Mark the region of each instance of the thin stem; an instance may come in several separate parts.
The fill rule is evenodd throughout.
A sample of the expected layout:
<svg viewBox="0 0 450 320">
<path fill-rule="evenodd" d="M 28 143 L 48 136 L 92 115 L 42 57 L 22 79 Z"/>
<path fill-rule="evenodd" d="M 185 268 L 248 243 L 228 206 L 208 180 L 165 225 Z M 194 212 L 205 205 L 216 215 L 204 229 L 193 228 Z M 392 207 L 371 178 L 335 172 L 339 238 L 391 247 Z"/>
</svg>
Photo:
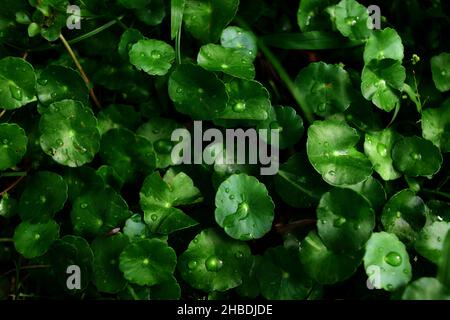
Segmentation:
<svg viewBox="0 0 450 320">
<path fill-rule="evenodd" d="M 405 83 L 403 86 L 403 90 L 408 96 L 411 100 L 416 106 L 418 112 L 421 113 L 422 111 L 422 106 L 418 93 L 415 92 L 409 85 Z"/>
<path fill-rule="evenodd" d="M 177 33 L 176 38 L 176 42 L 175 46 L 176 46 L 177 59 L 177 63 L 178 65 L 181 64 L 181 38 L 182 24 L 180 24 L 180 27 Z"/>
<path fill-rule="evenodd" d="M 300 91 L 283 66 L 280 61 L 265 44 L 262 40 L 258 40 L 258 46 L 259 48 L 278 74 L 280 78 L 285 84 L 287 88 L 297 103 L 298 106 L 304 115 L 307 121 L 310 123 L 314 122 L 314 117 L 311 111 L 307 108 L 301 103 L 301 95 Z M 242 27 L 251 31 L 250 27 L 248 26 L 246 22 L 239 18 L 236 18 L 236 20 Z"/>
<path fill-rule="evenodd" d="M 0 118 L 6 113 L 6 109 L 3 109 L 0 113 Z"/>
<path fill-rule="evenodd" d="M 0 243 L 3 242 L 13 242 L 13 239 L 11 238 L 0 238 Z"/>
<path fill-rule="evenodd" d="M 60 39 L 66 48 L 69 54 L 72 58 L 76 66 L 80 72 L 83 79 L 90 90 L 90 95 L 95 104 L 98 108 L 101 108 L 101 105 L 96 96 L 92 87 L 91 89 L 91 84 L 89 79 L 83 69 L 76 55 L 72 49 L 70 45 L 62 34 L 59 35 Z"/>
<path fill-rule="evenodd" d="M 21 177 L 27 175 L 27 172 L 25 171 L 22 171 L 18 172 L 5 172 L 0 174 L 0 177 Z"/>
<path fill-rule="evenodd" d="M 450 198 L 450 194 L 448 193 L 443 192 L 439 191 L 432 190 L 428 189 L 422 189 L 424 192 L 437 195 L 448 198 L 449 200 Z"/>
<path fill-rule="evenodd" d="M 9 186 L 1 192 L 0 191 L 0 196 L 1 196 L 13 189 L 14 187 L 18 185 L 21 181 L 22 180 L 26 177 L 26 175 L 22 175 L 24 176 L 21 176 Z"/>
</svg>

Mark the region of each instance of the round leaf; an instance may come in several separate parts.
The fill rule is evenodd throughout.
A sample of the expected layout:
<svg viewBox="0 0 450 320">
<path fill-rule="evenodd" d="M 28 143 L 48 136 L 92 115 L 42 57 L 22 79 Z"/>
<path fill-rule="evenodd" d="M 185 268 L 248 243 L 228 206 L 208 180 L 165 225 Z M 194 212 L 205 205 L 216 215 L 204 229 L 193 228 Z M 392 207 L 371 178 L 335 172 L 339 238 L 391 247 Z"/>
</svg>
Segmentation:
<svg viewBox="0 0 450 320">
<path fill-rule="evenodd" d="M 366 249 L 364 257 L 364 264 L 366 272 L 373 286 L 378 289 L 383 289 L 389 291 L 394 291 L 404 286 L 410 281 L 412 276 L 411 267 L 408 254 L 403 243 L 399 241 L 395 235 L 384 232 L 373 233 L 371 237 L 366 245 Z"/>
<path fill-rule="evenodd" d="M 437 89 L 442 92 L 450 90 L 450 53 L 444 52 L 437 56 L 434 56 L 431 60 L 431 67 L 433 80 Z"/>
<path fill-rule="evenodd" d="M 175 58 L 175 52 L 172 47 L 163 41 L 151 39 L 138 40 L 139 41 L 133 45 L 129 52 L 130 61 L 138 70 L 142 70 L 150 75 L 164 76 L 169 71 Z"/>
<path fill-rule="evenodd" d="M 239 27 L 233 26 L 225 28 L 222 32 L 220 40 L 222 46 L 226 48 L 230 48 L 241 49 L 242 54 L 246 54 L 254 60 L 256 57 L 258 49 L 257 44 L 257 40 L 254 34 L 249 31 L 243 29 Z"/>
<path fill-rule="evenodd" d="M 1 123 L 0 126 L 0 170 L 4 170 L 12 167 L 19 163 L 25 154 L 27 149 L 28 139 L 24 130 L 16 124 Z"/>
<path fill-rule="evenodd" d="M 270 231 L 274 217 L 274 204 L 264 184 L 260 183 L 256 178 L 243 174 L 239 174 L 231 176 L 221 184 L 216 194 L 215 203 L 216 207 L 215 214 L 216 221 L 225 231 L 229 235 L 234 239 L 245 240 L 257 239 L 263 237 L 266 233 Z"/>
<path fill-rule="evenodd" d="M 222 233 L 212 229 L 205 229 L 191 241 L 187 250 L 179 256 L 178 267 L 182 277 L 186 282 L 194 288 L 208 292 L 215 291 L 225 291 L 239 286 L 242 282 L 243 273 L 248 272 L 245 267 L 249 264 L 245 262 L 252 256 L 249 247 L 244 243 L 231 239 Z"/>
<path fill-rule="evenodd" d="M 136 29 L 132 28 L 128 28 L 122 35 L 120 39 L 120 41 L 118 45 L 118 51 L 121 56 L 125 59 L 129 60 L 129 52 L 133 45 L 139 41 L 140 40 L 144 39 L 144 37 L 140 31 Z"/>
<path fill-rule="evenodd" d="M 54 220 L 48 220 L 44 222 L 33 223 L 25 220 L 16 227 L 13 239 L 16 250 L 26 258 L 29 259 L 41 256 L 46 253 L 50 246 L 59 236 L 59 226 Z"/>
<path fill-rule="evenodd" d="M 35 72 L 31 64 L 22 59 L 13 57 L 8 57 L 0 60 L 0 95 L 1 107 L 7 110 L 19 108 L 31 102 L 36 100 L 35 94 L 36 90 L 36 77 Z"/>
<path fill-rule="evenodd" d="M 338 5 L 334 6 L 335 21 L 337 29 L 341 32 L 342 35 L 348 37 L 352 40 L 363 40 L 369 37 L 372 31 L 368 27 L 368 20 L 369 18 L 367 9 L 361 4 L 354 0 L 342 0 Z"/>
<path fill-rule="evenodd" d="M 442 221 L 436 221 L 429 225 L 424 227 L 420 232 L 415 242 L 415 248 L 419 254 L 436 264 L 439 264 L 442 256 L 442 252 L 445 238 L 447 234 L 450 230 L 450 223 Z"/>
<path fill-rule="evenodd" d="M 386 193 L 381 183 L 377 180 L 370 176 L 367 180 L 351 186 L 346 187 L 355 191 L 368 200 L 371 204 L 375 212 L 382 208 L 386 201 Z"/>
<path fill-rule="evenodd" d="M 119 269 L 123 272 L 126 279 L 131 282 L 140 285 L 147 285 L 149 286 L 158 284 L 171 278 L 173 272 L 174 272 L 177 261 L 175 251 L 164 242 L 160 240 L 152 239 L 145 239 L 129 244 L 120 255 L 120 260 Z"/>
<path fill-rule="evenodd" d="M 360 138 L 357 131 L 344 123 L 333 120 L 326 120 L 324 121 L 316 121 L 309 127 L 308 132 L 307 149 L 308 157 L 312 165 L 322 176 L 327 183 L 338 186 L 356 184 L 365 180 L 372 174 L 372 165 L 365 155 L 357 151 L 355 147 Z"/>
<path fill-rule="evenodd" d="M 429 141 L 418 137 L 405 137 L 396 143 L 392 151 L 392 156 L 396 169 L 408 176 L 414 177 L 421 176 L 432 176 L 440 170 L 443 160 L 440 150 Z"/>
<path fill-rule="evenodd" d="M 41 134 L 40 141 L 41 146 L 44 152 L 52 157 L 57 163 L 71 167 L 78 167 L 93 160 L 94 156 L 98 151 L 100 146 L 100 135 L 97 126 L 97 121 L 93 114 L 92 110 L 83 106 L 81 102 L 70 100 L 65 100 L 51 104 L 47 112 L 42 115 L 39 126 Z"/>
<path fill-rule="evenodd" d="M 374 30 L 369 39 L 367 40 L 364 52 L 364 61 L 366 64 L 373 60 L 391 59 L 395 60 L 402 61 L 404 56 L 404 50 L 401 38 L 395 30 L 390 28 L 388 28 L 381 30 Z"/>
<path fill-rule="evenodd" d="M 450 100 L 447 100 L 442 107 L 433 109 L 431 108 L 422 111 L 422 133 L 424 138 L 431 141 L 435 145 L 440 148 L 442 152 L 450 152 Z"/>
</svg>

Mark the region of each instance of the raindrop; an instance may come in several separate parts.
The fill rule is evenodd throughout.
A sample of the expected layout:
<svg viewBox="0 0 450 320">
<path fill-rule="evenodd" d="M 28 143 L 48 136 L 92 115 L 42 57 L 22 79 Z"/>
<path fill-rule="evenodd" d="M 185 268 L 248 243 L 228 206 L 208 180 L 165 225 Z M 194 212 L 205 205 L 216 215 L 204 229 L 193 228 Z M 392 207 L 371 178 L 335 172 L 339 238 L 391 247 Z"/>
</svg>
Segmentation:
<svg viewBox="0 0 450 320">
<path fill-rule="evenodd" d="M 342 226 L 346 221 L 347 220 L 343 217 L 338 217 L 340 218 L 335 219 L 333 223 L 333 226 L 338 228 Z"/>
<path fill-rule="evenodd" d="M 225 193 L 229 193 L 230 191 L 230 189 L 229 188 L 225 188 Z"/>
<path fill-rule="evenodd" d="M 331 170 L 328 172 L 328 175 L 333 176 L 335 176 L 336 172 L 335 174 L 335 171 Z"/>
<path fill-rule="evenodd" d="M 10 91 L 12 97 L 17 100 L 21 100 L 22 98 L 22 93 L 21 89 L 16 86 L 11 84 L 9 87 Z"/>
<path fill-rule="evenodd" d="M 232 108 L 234 112 L 243 112 L 245 110 L 246 106 L 245 102 L 239 102 L 235 104 Z"/>
<path fill-rule="evenodd" d="M 158 217 L 156 214 L 152 214 L 150 218 L 151 218 L 152 221 L 156 221 Z"/>
<path fill-rule="evenodd" d="M 38 233 L 36 234 L 35 234 L 34 238 L 35 240 L 39 240 L 40 238 L 40 234 Z"/>
<path fill-rule="evenodd" d="M 161 53 L 157 50 L 153 50 L 151 53 L 151 57 L 154 59 L 160 59 L 161 57 Z"/>
<path fill-rule="evenodd" d="M 416 160 L 421 160 L 422 157 L 421 154 L 415 153 L 413 155 L 413 159 Z"/>
<path fill-rule="evenodd" d="M 402 258 L 401 257 L 397 252 L 391 251 L 384 257 L 384 261 L 388 264 L 395 267 L 399 266 L 402 262 Z"/>
<path fill-rule="evenodd" d="M 235 199 L 235 196 L 234 195 L 230 195 L 229 198 L 231 200 Z"/>
<path fill-rule="evenodd" d="M 48 83 L 48 79 L 42 78 L 43 79 L 39 79 L 38 82 L 40 85 L 44 86 Z"/>
<path fill-rule="evenodd" d="M 208 271 L 212 272 L 216 272 L 220 270 L 223 266 L 223 261 L 218 258 L 217 256 L 213 255 L 214 256 L 210 256 L 205 262 L 205 266 Z"/>
<path fill-rule="evenodd" d="M 384 144 L 380 143 L 378 143 L 377 147 L 377 151 L 382 157 L 386 157 L 387 155 L 387 148 Z"/>
<path fill-rule="evenodd" d="M 242 258 L 244 255 L 241 251 L 237 251 L 235 254 L 235 257 L 238 259 Z"/>
<path fill-rule="evenodd" d="M 88 205 L 87 203 L 83 203 L 79 206 L 83 209 L 85 209 L 89 206 Z"/>
<path fill-rule="evenodd" d="M 188 262 L 188 267 L 190 270 L 194 270 L 197 266 L 197 261 L 193 260 L 192 260 Z"/>
</svg>

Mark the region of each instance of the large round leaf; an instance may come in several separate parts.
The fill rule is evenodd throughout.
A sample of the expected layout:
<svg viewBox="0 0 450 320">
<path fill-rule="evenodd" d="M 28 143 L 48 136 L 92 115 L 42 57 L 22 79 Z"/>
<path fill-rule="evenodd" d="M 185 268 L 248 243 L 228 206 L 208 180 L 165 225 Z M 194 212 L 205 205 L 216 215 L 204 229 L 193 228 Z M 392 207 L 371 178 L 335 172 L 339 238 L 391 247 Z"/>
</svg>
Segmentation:
<svg viewBox="0 0 450 320">
<path fill-rule="evenodd" d="M 289 205 L 296 208 L 306 208 L 311 207 L 318 202 L 324 193 L 329 190 L 330 186 L 323 181 L 318 173 L 314 169 L 309 162 L 306 153 L 302 152 L 294 155 L 285 163 L 280 166 L 278 173 L 275 177 L 275 186 L 277 192 L 283 200 L 285 202 Z"/>
<path fill-rule="evenodd" d="M 163 76 L 169 71 L 175 58 L 175 51 L 171 46 L 163 41 L 152 39 L 143 39 L 134 44 L 129 51 L 130 61 L 137 68 L 151 75 Z"/>
<path fill-rule="evenodd" d="M 415 242 L 415 248 L 419 254 L 436 264 L 440 262 L 443 254 L 442 252 L 444 245 L 444 241 L 447 234 L 450 230 L 450 222 L 440 221 L 436 221 L 424 227 L 419 233 Z"/>
<path fill-rule="evenodd" d="M 306 108 L 313 111 L 320 116 L 327 116 L 344 111 L 350 106 L 351 100 L 352 86 L 349 75 L 342 67 L 321 62 L 310 64 L 299 73 L 296 80 L 296 84 L 300 93 L 300 103 Z"/>
<path fill-rule="evenodd" d="M 53 103 L 42 116 L 39 125 L 41 134 L 40 141 L 41 146 L 45 153 L 51 156 L 54 160 L 60 164 L 72 167 L 78 167 L 93 160 L 100 147 L 100 134 L 97 127 L 97 121 L 93 114 L 92 110 L 84 106 L 81 102 L 70 100 L 64 100 L 62 101 Z"/>
<path fill-rule="evenodd" d="M 251 56 L 243 54 L 242 49 L 228 48 L 213 44 L 208 44 L 201 47 L 197 59 L 198 64 L 207 70 L 212 71 L 220 71 L 235 77 L 250 80 L 255 77 L 255 70 Z"/>
<path fill-rule="evenodd" d="M 21 222 L 16 228 L 13 239 L 16 250 L 26 258 L 29 259 L 41 256 L 46 253 L 50 246 L 59 236 L 59 226 L 54 220 L 48 220 L 44 222 L 33 223 L 28 221 Z"/>
<path fill-rule="evenodd" d="M 94 284 L 100 292 L 112 293 L 116 293 L 120 291 L 125 287 L 127 282 L 119 268 L 119 257 L 121 253 L 128 244 L 128 238 L 120 233 L 113 236 L 107 237 L 102 236 L 97 238 L 92 242 L 91 247 L 94 255 L 93 266 L 93 282 Z"/>
<path fill-rule="evenodd" d="M 1 123 L 0 126 L 0 170 L 4 170 L 12 167 L 19 163 L 19 162 L 26 153 L 27 147 L 28 139 L 24 130 L 16 124 Z"/>
<path fill-rule="evenodd" d="M 120 255 L 120 260 L 119 269 L 123 272 L 126 279 L 131 282 L 140 285 L 146 285 L 150 286 L 158 284 L 171 278 L 176 266 L 176 252 L 164 242 L 156 239 L 145 239 L 129 244 Z"/>
<path fill-rule="evenodd" d="M 392 129 L 389 128 L 382 131 L 366 133 L 364 145 L 364 149 L 365 153 L 373 165 L 375 171 L 385 180 L 394 180 L 400 177 L 402 175 L 393 167 L 393 160 L 391 155 L 394 144 L 402 137 Z"/>
<path fill-rule="evenodd" d="M 249 273 L 246 269 L 247 261 L 252 256 L 249 248 L 245 243 L 231 239 L 222 233 L 213 229 L 205 229 L 191 241 L 187 250 L 179 256 L 178 267 L 181 274 L 182 278 L 194 288 L 203 290 L 208 292 L 213 291 L 225 291 L 238 286 L 242 283 L 243 273 Z"/>
<path fill-rule="evenodd" d="M 228 99 L 224 84 L 213 73 L 193 64 L 182 64 L 177 67 L 170 77 L 169 82 L 169 96 L 175 104 L 176 111 L 192 116 L 192 118 L 206 120 L 215 118 L 221 112 L 225 109 Z"/>
<path fill-rule="evenodd" d="M 263 237 L 266 233 L 270 231 L 274 217 L 274 204 L 264 184 L 260 183 L 256 178 L 243 174 L 239 174 L 231 176 L 221 184 L 217 192 L 215 200 L 216 209 L 215 216 L 217 223 L 224 229 L 227 234 L 236 239 L 245 240 L 257 239 Z"/>
<path fill-rule="evenodd" d="M 431 67 L 433 80 L 437 89 L 442 92 L 450 90 L 450 53 L 443 52 L 439 55 L 435 56 L 431 59 Z"/>
<path fill-rule="evenodd" d="M 339 4 L 333 7 L 334 11 L 335 19 L 335 23 L 337 28 L 344 36 L 348 37 L 352 40 L 362 40 L 366 39 L 371 35 L 371 31 L 368 27 L 368 21 L 369 17 L 367 9 L 362 5 L 358 2 L 354 0 L 342 0 Z"/>
<path fill-rule="evenodd" d="M 271 248 L 266 251 L 257 267 L 256 273 L 258 280 L 261 293 L 267 300 L 291 300 L 304 299 L 308 296 L 313 284 L 310 278 L 303 272 L 302 267 L 298 259 L 298 252 L 280 246 Z"/>
<path fill-rule="evenodd" d="M 43 171 L 35 174 L 27 182 L 26 187 L 20 198 L 19 207 L 19 212 L 22 219 L 27 220 L 39 221 L 46 220 L 53 217 L 55 213 L 62 209 L 68 197 L 68 186 L 61 176 L 52 172 Z"/>
<path fill-rule="evenodd" d="M 0 95 L 1 107 L 8 110 L 19 108 L 31 102 L 36 100 L 35 94 L 36 90 L 36 77 L 35 72 L 31 64 L 22 59 L 13 57 L 8 57 L 0 60 Z"/>
<path fill-rule="evenodd" d="M 417 233 L 425 224 L 425 217 L 426 207 L 423 201 L 420 197 L 416 196 L 414 192 L 408 189 L 399 192 L 392 197 L 386 204 L 383 210 L 381 218 L 382 223 L 386 231 L 396 234 L 402 241 L 406 241 L 407 243 L 411 243 L 415 240 Z"/>
<path fill-rule="evenodd" d="M 323 195 L 321 200 L 317 209 L 317 216 L 318 220 L 317 225 L 319 235 L 327 247 L 336 252 L 343 252 L 350 253 L 358 251 L 363 248 L 370 236 L 375 226 L 375 214 L 369 202 L 355 191 L 348 189 L 334 189 Z"/>
<path fill-rule="evenodd" d="M 66 67 L 55 65 L 50 65 L 39 73 L 37 83 L 37 94 L 40 103 L 47 107 L 53 103 L 63 100 L 74 100 L 82 102 L 84 105 L 88 105 L 89 101 L 88 88 L 80 74 L 74 70 Z"/>
<path fill-rule="evenodd" d="M 412 276 L 411 267 L 408 254 L 404 245 L 395 235 L 384 232 L 373 233 L 371 237 L 366 245 L 366 249 L 364 257 L 364 263 L 365 269 L 371 283 L 375 288 L 389 291 L 393 291 L 404 286 L 410 281 Z"/>
<path fill-rule="evenodd" d="M 401 38 L 395 30 L 390 28 L 388 28 L 381 30 L 374 30 L 369 39 L 367 40 L 364 52 L 364 60 L 366 64 L 373 60 L 391 59 L 395 60 L 402 61 L 404 56 L 404 49 Z"/>
<path fill-rule="evenodd" d="M 134 133 L 126 129 L 112 129 L 103 135 L 101 142 L 100 156 L 106 164 L 110 165 L 124 182 L 134 182 L 139 174 L 146 175 L 153 171 L 156 165 L 156 158 L 152 143 L 145 138 L 134 134 Z"/>
<path fill-rule="evenodd" d="M 338 254 L 328 249 L 317 234 L 312 230 L 302 242 L 300 248 L 300 260 L 306 273 L 314 280 L 321 284 L 333 284 L 344 280 L 350 277 L 357 269 L 361 262 L 361 252 L 352 255 Z"/>
<path fill-rule="evenodd" d="M 432 176 L 440 170 L 443 160 L 440 150 L 429 141 L 418 137 L 405 137 L 396 143 L 392 151 L 392 156 L 396 169 L 408 176 L 414 177 L 421 176 Z"/>
<path fill-rule="evenodd" d="M 372 174 L 372 165 L 365 155 L 357 151 L 355 147 L 360 138 L 358 132 L 345 123 L 334 120 L 326 120 L 324 121 L 316 121 L 309 127 L 308 132 L 307 149 L 308 157 L 312 165 L 322 176 L 327 183 L 338 186 L 355 184 L 365 180 Z"/>
<path fill-rule="evenodd" d="M 367 100 L 371 100 L 378 108 L 389 112 L 399 105 L 400 101 L 398 95 L 402 89 L 406 76 L 405 68 L 401 64 L 401 62 L 391 59 L 384 59 L 382 60 L 372 60 L 370 63 L 366 64 L 362 72 L 362 77 L 361 90 L 363 95 Z"/>
<path fill-rule="evenodd" d="M 422 111 L 422 134 L 424 138 L 433 142 L 436 146 L 440 148 L 442 152 L 450 152 L 450 99 L 445 101 L 442 107 L 433 109 L 432 107 Z"/>
</svg>

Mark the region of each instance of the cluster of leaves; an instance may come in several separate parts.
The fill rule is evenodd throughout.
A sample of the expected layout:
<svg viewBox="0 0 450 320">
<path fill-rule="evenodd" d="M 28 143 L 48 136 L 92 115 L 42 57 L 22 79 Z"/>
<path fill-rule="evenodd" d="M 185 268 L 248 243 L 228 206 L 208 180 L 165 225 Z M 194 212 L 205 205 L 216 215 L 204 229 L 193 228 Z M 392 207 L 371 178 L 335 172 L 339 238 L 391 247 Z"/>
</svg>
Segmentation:
<svg viewBox="0 0 450 320">
<path fill-rule="evenodd" d="M 96 299 L 213 299 L 229 297 L 279 299 L 361 298 L 450 299 L 450 191 L 447 158 L 450 151 L 450 47 L 442 41 L 450 24 L 443 1 L 435 0 L 426 5 L 411 0 L 405 14 L 403 1 L 393 1 L 389 8 L 382 4 L 382 29 L 374 30 L 367 8 L 355 0 L 304 0 L 297 3 L 259 0 L 113 0 L 73 1 L 81 10 L 81 30 L 66 30 L 68 0 L 5 0 L 0 13 L 0 175 L 4 189 L 0 203 L 0 298 L 33 298 L 62 296 Z M 274 176 L 261 176 L 256 165 L 228 164 L 219 161 L 225 146 L 212 144 L 208 147 L 215 164 L 182 165 L 173 159 L 171 133 L 178 128 L 192 129 L 193 120 L 203 120 L 204 127 L 273 129 L 279 131 L 280 171 Z M 67 287 L 67 267 L 75 265 L 81 269 L 81 288 Z"/>
</svg>

